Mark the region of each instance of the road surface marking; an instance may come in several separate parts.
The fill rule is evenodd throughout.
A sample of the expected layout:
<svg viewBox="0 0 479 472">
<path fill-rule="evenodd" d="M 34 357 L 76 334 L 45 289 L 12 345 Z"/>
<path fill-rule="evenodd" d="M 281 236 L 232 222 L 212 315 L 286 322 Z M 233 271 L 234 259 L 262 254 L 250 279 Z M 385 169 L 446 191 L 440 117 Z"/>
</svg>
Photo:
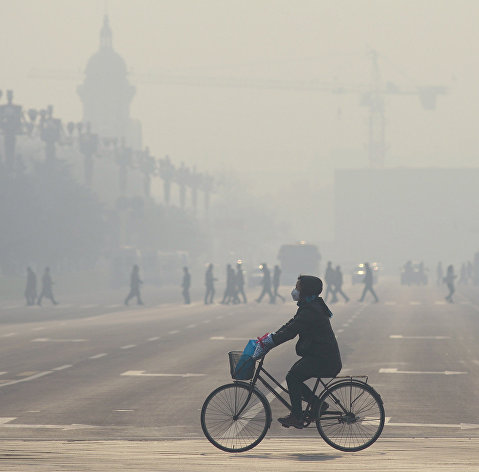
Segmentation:
<svg viewBox="0 0 479 472">
<path fill-rule="evenodd" d="M 24 305 L 11 305 L 3 307 L 5 309 L 14 309 L 22 307 Z"/>
<path fill-rule="evenodd" d="M 38 373 L 22 379 L 9 381 L 10 382 L 2 383 L 0 384 L 0 388 L 11 385 L 36 379 L 52 373 L 52 371 L 43 371 L 45 372 L 40 372 Z"/>
<path fill-rule="evenodd" d="M 437 340 L 450 339 L 450 336 L 413 336 L 395 335 L 388 336 L 392 339 L 428 339 Z"/>
<path fill-rule="evenodd" d="M 203 320 L 203 323 L 207 324 L 210 323 L 210 320 Z"/>
<path fill-rule="evenodd" d="M 180 332 L 179 330 L 172 330 L 171 332 L 170 330 L 168 334 L 176 334 Z"/>
<path fill-rule="evenodd" d="M 30 341 L 33 342 L 76 342 L 74 343 L 81 342 L 85 342 L 88 340 L 84 339 L 61 339 L 41 338 L 36 338 Z"/>
<path fill-rule="evenodd" d="M 387 301 L 383 303 L 386 305 L 395 305 L 398 303 L 394 301 Z"/>
<path fill-rule="evenodd" d="M 155 341 L 161 338 L 159 337 L 152 337 L 147 339 L 149 340 L 147 341 Z"/>
<path fill-rule="evenodd" d="M 28 410 L 27 413 L 37 413 L 41 412 L 41 410 Z"/>
<path fill-rule="evenodd" d="M 122 306 L 123 305 L 118 304 L 114 304 L 112 305 L 108 305 L 107 308 L 118 308 Z"/>
<path fill-rule="evenodd" d="M 146 371 L 127 371 L 123 373 L 120 375 L 125 376 L 133 376 L 156 377 L 183 377 L 181 378 L 194 377 L 205 376 L 206 374 L 191 373 L 179 374 L 156 373 L 146 373 Z"/>
<path fill-rule="evenodd" d="M 189 325 L 185 328 L 192 329 L 190 328 L 195 328 L 196 326 L 196 324 L 191 324 Z"/>
<path fill-rule="evenodd" d="M 416 301 L 410 301 L 409 304 L 412 305 L 422 305 L 422 302 Z"/>
<path fill-rule="evenodd" d="M 0 336 L 0 337 L 4 338 L 6 337 L 10 337 L 16 335 L 16 333 L 14 332 L 10 332 L 12 333 L 8 333 Z"/>
<path fill-rule="evenodd" d="M 479 365 L 479 360 L 473 360 L 472 362 L 477 365 Z"/>
<path fill-rule="evenodd" d="M 0 372 L 0 376 L 5 374 L 8 372 L 6 371 L 2 371 L 4 372 Z"/>
<path fill-rule="evenodd" d="M 81 309 L 85 309 L 96 308 L 100 306 L 101 305 L 95 304 L 91 304 L 89 305 L 81 305 L 80 307 Z"/>
<path fill-rule="evenodd" d="M 67 365 L 63 365 L 52 369 L 52 370 L 57 371 L 63 370 L 68 368 L 72 367 L 72 365 L 66 364 Z"/>
<path fill-rule="evenodd" d="M 38 331 L 43 330 L 46 328 L 44 327 L 35 327 L 37 328 L 33 328 L 32 331 Z"/>
<path fill-rule="evenodd" d="M 446 302 L 444 301 L 435 301 L 434 304 L 437 305 L 446 305 Z"/>
<path fill-rule="evenodd" d="M 219 340 L 236 341 L 247 341 L 252 338 L 240 337 L 231 337 L 217 336 L 213 336 L 215 337 L 210 337 L 210 340 Z"/>
<path fill-rule="evenodd" d="M 434 374 L 451 375 L 468 374 L 468 372 L 450 371 L 441 371 L 443 372 L 437 371 L 400 371 L 396 368 L 380 368 L 379 373 L 402 374 Z"/>
<path fill-rule="evenodd" d="M 4 424 L 14 420 L 18 417 L 0 417 L 0 424 Z"/>
<path fill-rule="evenodd" d="M 349 326 L 349 322 L 345 323 L 344 324 L 343 322 L 342 327 L 348 327 Z"/>
<path fill-rule="evenodd" d="M 335 331 L 338 333 L 341 333 L 345 330 L 343 329 L 339 329 Z"/>
<path fill-rule="evenodd" d="M 215 318 L 217 319 L 221 319 L 224 317 L 221 315 L 219 315 Z"/>
<path fill-rule="evenodd" d="M 94 355 L 89 357 L 89 359 L 97 359 L 103 357 L 107 355 L 107 353 L 99 353 L 101 354 Z"/>
<path fill-rule="evenodd" d="M 1 421 L 3 418 L 0 418 L 0 427 L 3 428 L 15 428 L 38 429 L 52 429 L 71 430 L 91 428 L 97 428 L 97 426 L 76 424 L 66 425 L 45 425 L 35 424 L 31 425 L 27 424 L 11 424 L 7 421 L 6 423 Z M 15 418 L 4 418 L 10 421 L 17 419 Z"/>
<path fill-rule="evenodd" d="M 137 346 L 134 344 L 129 344 L 131 345 L 126 345 L 121 347 L 121 349 L 129 349 Z"/>
<path fill-rule="evenodd" d="M 470 424 L 466 423 L 454 424 L 439 424 L 431 423 L 433 424 L 419 423 L 391 423 L 390 421 L 391 417 L 387 417 L 385 422 L 385 426 L 402 427 L 410 427 L 433 428 L 451 428 L 464 430 L 475 429 L 479 429 L 479 424 Z"/>
<path fill-rule="evenodd" d="M 130 409 L 117 409 L 113 411 L 120 412 L 132 412 L 136 410 Z"/>
</svg>

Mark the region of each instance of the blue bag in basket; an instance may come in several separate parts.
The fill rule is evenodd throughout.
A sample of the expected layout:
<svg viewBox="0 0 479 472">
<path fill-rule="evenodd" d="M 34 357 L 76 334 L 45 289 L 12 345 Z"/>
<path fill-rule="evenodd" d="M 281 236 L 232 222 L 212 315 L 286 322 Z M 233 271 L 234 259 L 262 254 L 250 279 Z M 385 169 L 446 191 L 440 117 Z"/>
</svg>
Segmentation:
<svg viewBox="0 0 479 472">
<path fill-rule="evenodd" d="M 252 357 L 254 353 L 256 348 L 257 340 L 251 339 L 253 340 L 249 340 L 236 366 L 234 378 L 238 380 L 247 380 L 252 378 L 254 370 L 255 365 L 255 361 Z"/>
</svg>

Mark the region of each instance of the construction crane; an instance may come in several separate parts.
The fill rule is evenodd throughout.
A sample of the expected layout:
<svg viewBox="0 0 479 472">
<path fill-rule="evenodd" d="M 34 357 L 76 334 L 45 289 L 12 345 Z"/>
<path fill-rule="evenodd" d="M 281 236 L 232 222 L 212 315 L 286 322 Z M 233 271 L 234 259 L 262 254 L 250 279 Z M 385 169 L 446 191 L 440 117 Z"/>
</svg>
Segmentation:
<svg viewBox="0 0 479 472">
<path fill-rule="evenodd" d="M 206 76 L 200 77 L 187 75 L 153 74 L 129 74 L 138 83 L 149 83 L 185 86 L 223 88 L 240 88 L 270 90 L 307 91 L 319 91 L 337 94 L 356 94 L 360 96 L 360 105 L 368 108 L 368 153 L 370 168 L 383 168 L 386 160 L 386 127 L 385 104 L 386 96 L 413 95 L 418 96 L 424 109 L 429 110 L 435 110 L 438 95 L 445 95 L 449 89 L 444 86 L 417 86 L 401 87 L 390 81 L 383 83 L 381 76 L 377 51 L 371 49 L 368 54 L 371 61 L 371 77 L 369 85 L 357 84 L 342 85 L 337 82 L 324 82 L 316 79 L 306 80 L 257 79 L 231 77 L 212 77 Z M 57 71 L 44 71 L 37 69 L 33 69 L 28 76 L 34 78 L 70 80 L 75 77 L 81 78 L 79 74 L 74 74 Z"/>
</svg>

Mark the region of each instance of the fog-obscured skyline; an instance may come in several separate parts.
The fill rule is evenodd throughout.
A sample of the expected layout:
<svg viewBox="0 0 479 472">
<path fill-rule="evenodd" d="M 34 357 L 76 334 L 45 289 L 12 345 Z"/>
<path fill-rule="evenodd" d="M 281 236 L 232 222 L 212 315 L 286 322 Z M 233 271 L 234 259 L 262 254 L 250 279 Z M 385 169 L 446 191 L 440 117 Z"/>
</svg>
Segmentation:
<svg viewBox="0 0 479 472">
<path fill-rule="evenodd" d="M 57 115 L 65 120 L 81 120 L 82 108 L 76 90 L 89 57 L 98 50 L 99 33 L 105 12 L 109 14 L 114 48 L 125 60 L 137 90 L 131 106 L 131 116 L 142 121 L 144 142 L 158 158 L 166 154 L 204 170 L 239 174 L 252 193 L 280 203 L 286 211 L 295 211 L 290 197 L 302 191 L 306 202 L 329 192 L 334 168 L 367 166 L 367 109 L 359 106 L 360 93 L 335 95 L 328 91 L 289 90 L 215 87 L 189 87 L 152 82 L 157 75 L 306 81 L 340 82 L 353 87 L 370 83 L 369 48 L 378 50 L 382 79 L 408 89 L 421 85 L 441 85 L 449 88 L 448 94 L 438 98 L 436 111 L 424 111 L 417 96 L 390 96 L 386 102 L 387 166 L 476 166 L 479 140 L 475 122 L 479 113 L 478 29 L 479 5 L 476 1 L 259 1 L 108 1 L 23 0 L 0 2 L 4 22 L 0 31 L 2 58 L 0 64 L 1 88 L 15 90 L 15 102 L 31 108 L 53 104 Z M 61 81 L 27 77 L 33 69 L 47 73 L 56 70 Z"/>
</svg>

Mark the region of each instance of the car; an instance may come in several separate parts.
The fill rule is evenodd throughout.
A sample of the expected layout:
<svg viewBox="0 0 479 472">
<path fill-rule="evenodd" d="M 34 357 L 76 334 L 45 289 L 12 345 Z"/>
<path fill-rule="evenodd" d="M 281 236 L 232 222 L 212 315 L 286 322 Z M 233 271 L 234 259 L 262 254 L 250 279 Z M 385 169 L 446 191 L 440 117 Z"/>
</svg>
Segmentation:
<svg viewBox="0 0 479 472">
<path fill-rule="evenodd" d="M 355 266 L 352 272 L 352 284 L 363 283 L 366 271 L 364 263 L 360 263 Z M 370 263 L 370 267 L 373 272 L 373 278 L 374 284 L 378 282 L 379 271 L 383 270 L 382 264 L 375 262 Z"/>
<path fill-rule="evenodd" d="M 401 273 L 401 285 L 413 285 L 411 284 L 419 285 L 427 285 L 428 281 L 428 278 L 426 273 L 427 269 L 425 268 L 423 263 L 414 262 L 408 261 L 403 267 Z"/>
</svg>

